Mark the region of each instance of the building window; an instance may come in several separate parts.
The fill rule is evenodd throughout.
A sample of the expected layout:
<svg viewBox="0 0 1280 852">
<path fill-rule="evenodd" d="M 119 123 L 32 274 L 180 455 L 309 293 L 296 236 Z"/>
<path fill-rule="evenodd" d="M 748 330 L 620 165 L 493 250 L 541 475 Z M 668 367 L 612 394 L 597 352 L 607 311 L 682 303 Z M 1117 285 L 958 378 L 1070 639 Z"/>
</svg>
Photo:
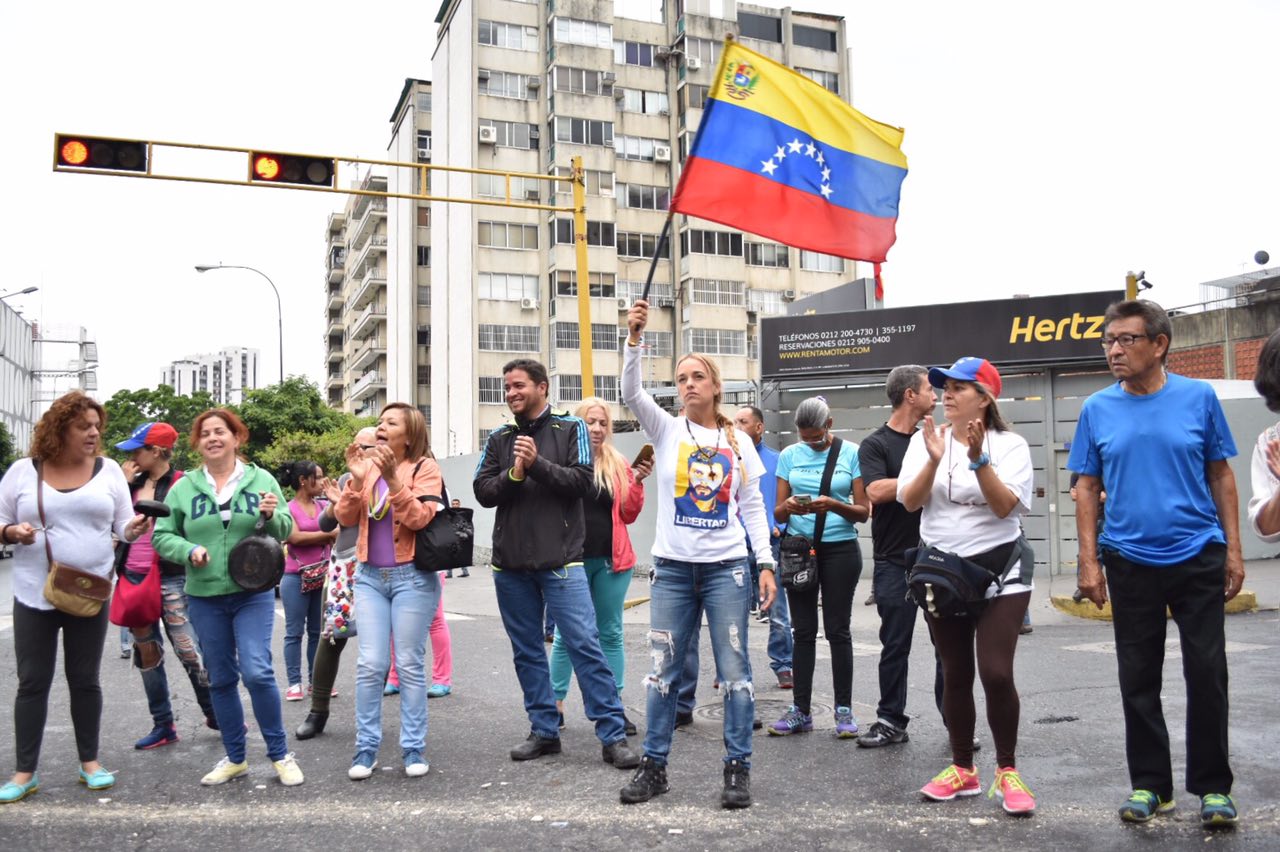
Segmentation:
<svg viewBox="0 0 1280 852">
<path fill-rule="evenodd" d="M 645 282 L 636 280 L 619 280 L 617 284 L 617 297 L 626 299 L 629 305 L 640 298 L 643 293 Z M 651 306 L 661 305 L 665 302 L 670 303 L 673 299 L 673 286 L 668 282 L 654 280 L 650 286 L 649 301 Z"/>
<path fill-rule="evenodd" d="M 583 45 L 591 47 L 609 48 L 613 44 L 611 24 L 561 17 L 557 17 L 552 20 L 551 28 L 554 41 L 562 43 Z"/>
<path fill-rule="evenodd" d="M 612 375 L 597 375 L 594 377 L 595 395 L 609 402 L 618 402 L 620 399 L 619 388 L 619 377 Z"/>
<path fill-rule="evenodd" d="M 554 124 L 555 138 L 557 142 L 566 142 L 577 144 L 607 147 L 614 145 L 613 122 L 561 116 L 556 116 Z"/>
<path fill-rule="evenodd" d="M 421 206 L 417 208 L 417 223 L 419 227 L 430 227 L 430 208 L 426 206 Z"/>
<path fill-rule="evenodd" d="M 814 69 L 796 68 L 797 71 L 830 91 L 839 95 L 839 76 L 837 72 Z"/>
<path fill-rule="evenodd" d="M 430 266 L 430 246 L 416 246 L 417 262 L 417 266 L 422 267 L 426 267 Z"/>
<path fill-rule="evenodd" d="M 531 100 L 536 98 L 536 92 L 529 87 L 530 76 L 511 72 L 487 69 L 478 69 L 478 77 L 477 90 L 479 94 L 505 98 Z"/>
<path fill-rule="evenodd" d="M 557 67 L 552 70 L 552 86 L 557 91 L 591 95 L 612 95 L 614 76 L 612 72 L 566 67 Z"/>
<path fill-rule="evenodd" d="M 657 45 L 628 41 L 613 41 L 615 63 L 621 65 L 629 65 L 647 67 L 654 67 Z"/>
<path fill-rule="evenodd" d="M 588 276 L 589 284 L 589 297 L 615 298 L 616 288 L 616 279 L 614 273 L 589 272 Z M 576 297 L 577 293 L 576 273 L 571 270 L 557 270 L 552 276 L 552 285 L 555 296 Z"/>
<path fill-rule="evenodd" d="M 694 109 L 704 109 L 710 90 L 709 86 L 694 84 L 687 84 L 683 89 L 682 95 L 684 104 L 689 108 Z"/>
<path fill-rule="evenodd" d="M 643 336 L 643 341 L 640 347 L 642 351 L 642 357 L 669 357 L 673 356 L 674 332 L 669 332 L 646 330 Z M 629 335 L 628 328 L 618 327 L 618 341 L 619 351 L 622 352 Z"/>
<path fill-rule="evenodd" d="M 843 258 L 833 256 L 811 251 L 800 250 L 800 263 L 801 269 L 810 271 L 842 273 L 844 269 L 844 262 Z"/>
<path fill-rule="evenodd" d="M 432 112 L 432 93 L 428 91 L 418 92 L 416 99 L 416 107 L 418 111 L 425 112 Z"/>
<path fill-rule="evenodd" d="M 483 448 L 485 447 L 491 434 L 495 430 L 491 429 L 480 429 L 478 432 L 479 447 Z"/>
<path fill-rule="evenodd" d="M 687 37 L 685 41 L 685 48 L 686 58 L 696 58 L 700 60 L 703 68 L 714 72 L 719 61 L 721 51 L 724 43 L 718 40 Z"/>
<path fill-rule="evenodd" d="M 554 349 L 576 350 L 580 348 L 580 337 L 577 323 L 557 322 L 551 324 Z"/>
<path fill-rule="evenodd" d="M 539 326 L 480 324 L 478 328 L 478 349 L 485 351 L 515 352 L 519 353 L 538 352 L 540 348 L 540 331 Z"/>
<path fill-rule="evenodd" d="M 761 315 L 782 315 L 785 310 L 782 291 L 753 289 L 748 292 L 748 310 Z"/>
<path fill-rule="evenodd" d="M 537 28 L 485 20 L 480 20 L 478 40 L 480 44 L 511 49 L 529 51 L 536 51 L 538 47 Z"/>
<path fill-rule="evenodd" d="M 520 202 L 539 199 L 542 188 L 545 182 L 530 178 L 511 176 L 510 181 L 511 200 Z M 478 196 L 502 198 L 506 198 L 507 186 L 507 177 L 503 175 L 485 174 L 477 174 L 476 179 L 476 192 Z"/>
<path fill-rule="evenodd" d="M 536 250 L 538 246 L 538 230 L 537 225 L 487 221 L 480 221 L 478 225 L 478 245 L 486 247 L 525 250 Z"/>
<path fill-rule="evenodd" d="M 479 274 L 478 299 L 484 299 L 506 301 L 518 301 L 537 298 L 538 282 L 537 276 L 506 273 L 484 273 Z"/>
<path fill-rule="evenodd" d="M 585 174 L 585 186 L 587 194 L 613 198 L 615 188 L 614 173 L 610 171 L 605 171 L 586 169 Z M 555 181 L 556 194 L 572 194 L 572 185 L 568 180 Z M 561 177 L 567 178 L 571 177 L 572 171 L 569 167 L 555 166 L 548 173 Z"/>
<path fill-rule="evenodd" d="M 770 243 L 746 242 L 746 265 L 771 268 L 789 268 L 789 255 L 787 246 Z"/>
<path fill-rule="evenodd" d="M 417 327 L 416 335 L 417 343 L 418 345 L 429 346 L 431 342 L 431 325 L 423 325 Z"/>
<path fill-rule="evenodd" d="M 429 285 L 417 285 L 417 306 L 430 307 L 431 303 L 431 289 Z"/>
<path fill-rule="evenodd" d="M 770 16 L 758 15 L 745 12 L 739 12 L 738 21 L 742 37 L 778 43 L 782 43 L 782 19 Z"/>
<path fill-rule="evenodd" d="M 657 250 L 658 235 L 629 232 L 619 232 L 617 235 L 616 250 L 619 257 L 632 258 L 652 258 Z M 668 259 L 668 255 L 664 255 L 658 259 Z"/>
<path fill-rule="evenodd" d="M 581 375 L 558 374 L 551 377 L 550 398 L 558 402 L 577 402 L 582 400 L 582 379 Z"/>
<path fill-rule="evenodd" d="M 621 103 L 621 109 L 625 112 L 631 112 L 651 114 L 668 114 L 670 105 L 668 95 L 664 92 L 633 89 L 619 89 L 624 94 Z"/>
<path fill-rule="evenodd" d="M 417 133 L 417 161 L 420 163 L 430 162 L 432 154 L 432 136 L 430 130 L 419 130 Z"/>
<path fill-rule="evenodd" d="M 655 210 L 664 211 L 668 209 L 670 201 L 670 191 L 667 187 L 628 183 L 619 185 L 617 194 L 618 206 L 624 208 Z"/>
<path fill-rule="evenodd" d="M 793 40 L 794 44 L 825 51 L 837 52 L 837 32 L 798 24 L 793 24 Z"/>
<path fill-rule="evenodd" d="M 725 306 L 741 306 L 745 304 L 745 283 L 741 281 L 695 278 L 690 280 L 690 291 L 692 303 Z"/>
<path fill-rule="evenodd" d="M 587 231 L 586 236 L 587 245 L 593 247 L 600 247 L 613 246 L 615 242 L 615 230 L 614 223 L 593 221 L 588 220 L 586 224 Z M 566 245 L 573 245 L 573 220 L 568 218 L 557 218 L 552 225 L 552 232 L 553 244 Z"/>
<path fill-rule="evenodd" d="M 478 379 L 478 404 L 505 404 L 505 394 L 503 384 L 503 377 L 499 376 L 490 377 L 481 375 Z"/>
<path fill-rule="evenodd" d="M 538 126 L 520 122 L 496 121 L 488 119 L 482 119 L 478 122 L 480 127 L 490 127 L 496 131 L 495 147 L 509 147 L 527 150 L 537 150 L 539 146 L 540 132 Z"/>
<path fill-rule="evenodd" d="M 615 136 L 614 143 L 616 155 L 622 159 L 652 162 L 655 160 L 655 146 L 667 144 L 662 140 L 653 138 L 627 136 Z"/>
<path fill-rule="evenodd" d="M 743 238 L 741 233 L 734 233 L 719 231 L 689 229 L 681 233 L 681 244 L 682 254 L 692 253 L 743 257 Z"/>
<path fill-rule="evenodd" d="M 430 365 L 417 365 L 416 370 L 417 384 L 420 386 L 426 386 L 430 384 Z"/>
<path fill-rule="evenodd" d="M 704 353 L 709 355 L 742 356 L 746 355 L 746 331 L 734 331 L 722 329 L 686 329 L 686 351 Z"/>
</svg>

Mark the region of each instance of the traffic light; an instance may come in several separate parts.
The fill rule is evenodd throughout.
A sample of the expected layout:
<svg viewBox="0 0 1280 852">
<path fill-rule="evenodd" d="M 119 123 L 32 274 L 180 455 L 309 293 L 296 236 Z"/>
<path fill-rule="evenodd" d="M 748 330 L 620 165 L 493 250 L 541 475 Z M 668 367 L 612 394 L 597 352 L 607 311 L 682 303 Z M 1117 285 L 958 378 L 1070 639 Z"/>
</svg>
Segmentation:
<svg viewBox="0 0 1280 852">
<path fill-rule="evenodd" d="M 336 159 L 328 158 L 254 151 L 250 153 L 250 181 L 257 183 L 270 183 L 334 188 Z"/>
<path fill-rule="evenodd" d="M 56 166 L 111 171 L 148 172 L 148 143 L 141 141 L 59 134 L 55 138 Z"/>
</svg>

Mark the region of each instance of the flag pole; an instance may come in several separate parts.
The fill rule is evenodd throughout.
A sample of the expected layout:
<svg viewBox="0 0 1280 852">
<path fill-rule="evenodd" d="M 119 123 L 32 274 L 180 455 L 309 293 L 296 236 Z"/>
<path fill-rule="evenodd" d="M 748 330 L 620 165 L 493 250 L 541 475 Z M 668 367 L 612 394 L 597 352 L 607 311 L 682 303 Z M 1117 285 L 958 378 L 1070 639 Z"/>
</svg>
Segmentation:
<svg viewBox="0 0 1280 852">
<path fill-rule="evenodd" d="M 641 297 L 642 301 L 648 302 L 651 285 L 659 258 L 663 256 L 668 240 L 672 219 L 674 214 L 668 213 L 656 245 L 654 254 L 652 258 Z"/>
</svg>

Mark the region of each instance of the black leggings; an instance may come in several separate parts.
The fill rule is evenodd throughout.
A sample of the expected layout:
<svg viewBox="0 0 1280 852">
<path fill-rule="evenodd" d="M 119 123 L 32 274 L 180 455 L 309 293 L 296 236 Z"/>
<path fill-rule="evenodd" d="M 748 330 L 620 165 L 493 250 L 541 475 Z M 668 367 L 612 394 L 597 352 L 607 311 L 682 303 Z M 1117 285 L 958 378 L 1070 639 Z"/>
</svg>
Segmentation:
<svg viewBox="0 0 1280 852">
<path fill-rule="evenodd" d="M 976 639 L 976 669 L 984 688 L 988 718 L 995 744 L 998 767 L 1014 767 L 1021 703 L 1014 682 L 1013 661 L 1020 628 L 1032 593 L 1028 592 L 1004 595 L 991 599 L 979 619 L 928 617 L 943 670 L 943 708 L 955 764 L 966 768 L 973 767 L 973 739 L 976 717 L 973 689 L 975 674 L 975 635 Z"/>
<path fill-rule="evenodd" d="M 97 617 L 85 618 L 63 613 L 57 610 L 42 610 L 28 607 L 15 600 L 13 610 L 13 628 L 18 684 L 14 713 L 16 772 L 36 772 L 48 711 L 48 698 L 55 671 L 58 633 L 62 632 L 65 676 L 68 684 L 71 714 L 79 759 L 83 764 L 97 759 L 102 703 L 99 673 L 108 622 L 108 606 L 104 605 Z"/>
<path fill-rule="evenodd" d="M 861 554 L 857 540 L 818 544 L 817 548 L 818 584 L 804 592 L 787 591 L 794 633 L 793 665 L 794 669 L 794 703 L 801 712 L 810 714 L 816 652 L 819 590 L 822 598 L 823 628 L 831 650 L 833 689 L 836 706 L 851 707 L 853 661 L 850 624 L 853 599 L 862 568 Z"/>
</svg>

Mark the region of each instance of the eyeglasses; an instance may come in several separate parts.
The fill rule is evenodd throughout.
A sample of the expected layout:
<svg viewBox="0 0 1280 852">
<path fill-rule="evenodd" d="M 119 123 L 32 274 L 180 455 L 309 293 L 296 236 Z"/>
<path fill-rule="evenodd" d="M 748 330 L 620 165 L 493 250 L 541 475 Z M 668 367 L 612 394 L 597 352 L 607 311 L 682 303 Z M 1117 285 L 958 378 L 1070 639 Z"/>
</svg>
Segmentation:
<svg viewBox="0 0 1280 852">
<path fill-rule="evenodd" d="M 368 450 L 372 449 L 377 445 L 370 444 L 368 445 L 364 444 L 360 444 L 358 449 L 364 450 Z"/>
<path fill-rule="evenodd" d="M 1121 335 L 1103 337 L 1101 341 L 1102 349 L 1109 350 L 1118 342 L 1123 349 L 1131 348 L 1139 339 L 1151 339 L 1151 336 L 1147 334 L 1119 334 Z"/>
<path fill-rule="evenodd" d="M 829 436 L 827 430 L 824 430 L 821 437 L 818 439 L 810 441 L 801 439 L 801 443 L 811 447 L 821 448 L 826 445 Z"/>
</svg>

